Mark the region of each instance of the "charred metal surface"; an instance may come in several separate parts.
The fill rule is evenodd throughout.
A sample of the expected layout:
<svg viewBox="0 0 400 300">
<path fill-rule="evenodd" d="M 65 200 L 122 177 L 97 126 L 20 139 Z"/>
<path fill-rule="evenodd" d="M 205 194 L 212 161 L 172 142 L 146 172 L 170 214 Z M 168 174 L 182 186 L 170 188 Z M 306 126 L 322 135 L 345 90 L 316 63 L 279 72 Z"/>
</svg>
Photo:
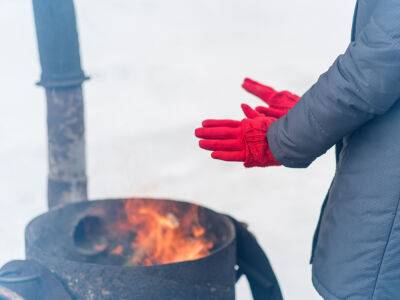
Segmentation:
<svg viewBox="0 0 400 300">
<path fill-rule="evenodd" d="M 81 86 L 67 88 L 46 88 L 47 104 L 48 151 L 49 172 L 48 176 L 48 199 L 50 208 L 68 203 L 87 199 L 87 185 L 86 170 L 85 145 L 84 108 Z"/>
<path fill-rule="evenodd" d="M 83 221 L 90 226 L 97 224 L 100 219 L 106 229 L 119 218 L 125 201 L 135 201 L 135 199 L 127 200 L 117 200 L 90 201 L 73 204 L 47 213 L 33 220 L 28 226 L 26 232 L 26 257 L 36 260 L 49 269 L 57 276 L 75 299 L 139 299 L 154 300 L 164 299 L 185 300 L 189 299 L 228 300 L 235 300 L 235 291 L 236 275 L 235 270 L 236 258 L 235 230 L 230 218 L 202 207 L 199 212 L 202 225 L 217 235 L 218 242 L 210 255 L 197 260 L 170 264 L 150 266 L 124 266 L 108 259 L 107 250 L 96 253 L 82 251 L 82 245 L 85 250 L 88 246 L 76 237 L 77 232 Z M 103 229 L 95 233 L 96 240 L 112 242 L 113 233 Z M 192 205 L 184 202 L 174 202 L 180 205 Z M 104 239 L 98 239 L 98 234 L 104 233 Z M 146 199 L 150 201 L 169 201 L 163 200 Z"/>
<path fill-rule="evenodd" d="M 0 268 L 0 299 L 13 300 L 21 299 L 30 300 L 71 300 L 71 297 L 54 274 L 34 260 L 15 260 L 9 262 Z"/>
<path fill-rule="evenodd" d="M 46 89 L 49 161 L 48 195 L 49 207 L 51 208 L 73 202 L 87 199 L 87 188 L 85 156 L 85 137 L 83 97 L 81 85 L 87 79 L 81 67 L 79 44 L 73 0 L 33 0 L 33 5 L 40 61 L 42 70 L 41 78 L 38 84 Z"/>
</svg>

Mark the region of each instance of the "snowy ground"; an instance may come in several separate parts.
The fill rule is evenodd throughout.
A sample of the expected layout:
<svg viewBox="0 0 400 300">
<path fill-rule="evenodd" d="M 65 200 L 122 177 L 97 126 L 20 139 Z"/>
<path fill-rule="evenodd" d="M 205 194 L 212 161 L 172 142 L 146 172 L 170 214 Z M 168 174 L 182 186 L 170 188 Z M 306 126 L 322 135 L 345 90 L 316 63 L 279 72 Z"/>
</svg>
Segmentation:
<svg viewBox="0 0 400 300">
<path fill-rule="evenodd" d="M 192 130 L 206 117 L 240 117 L 239 103 L 246 101 L 253 105 L 261 103 L 240 89 L 242 77 L 249 76 L 282 89 L 291 89 L 301 95 L 345 48 L 348 42 L 354 1 L 285 0 L 273 1 L 249 0 L 171 0 L 167 1 L 145 0 L 130 1 L 126 0 L 76 0 L 84 68 L 93 79 L 85 85 L 89 188 L 91 198 L 138 195 L 166 197 L 191 200 L 230 214 L 248 222 L 270 257 L 287 299 L 319 299 L 311 284 L 309 258 L 311 241 L 320 206 L 334 169 L 332 152 L 319 159 L 308 170 L 294 170 L 282 168 L 244 170 L 241 166 L 212 161 L 207 153 L 197 148 Z M 30 0 L 0 0 L 0 77 L 1 97 L 0 142 L 0 265 L 10 259 L 23 257 L 23 230 L 26 223 L 34 216 L 46 210 L 46 139 L 44 94 L 32 84 L 40 77 Z M 246 284 L 243 280 L 238 286 L 238 299 L 250 299 Z"/>
</svg>

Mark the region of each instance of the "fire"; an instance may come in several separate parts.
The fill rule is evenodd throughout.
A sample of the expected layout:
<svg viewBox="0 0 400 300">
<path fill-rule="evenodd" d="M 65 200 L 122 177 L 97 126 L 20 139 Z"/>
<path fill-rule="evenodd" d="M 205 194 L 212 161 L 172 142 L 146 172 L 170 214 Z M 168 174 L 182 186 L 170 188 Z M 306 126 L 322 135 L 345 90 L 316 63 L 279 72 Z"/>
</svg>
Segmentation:
<svg viewBox="0 0 400 300">
<path fill-rule="evenodd" d="M 114 255 L 122 255 L 124 251 L 123 246 L 121 245 L 116 246 L 111 252 Z"/>
<path fill-rule="evenodd" d="M 206 238 L 206 229 L 200 224 L 198 216 L 198 206 L 192 205 L 184 209 L 168 202 L 154 201 L 128 201 L 125 202 L 124 211 L 129 225 L 135 233 L 135 237 L 131 243 L 132 255 L 129 259 L 128 265 L 152 265 L 170 263 L 199 259 L 209 254 L 214 245 L 211 238 Z M 122 253 L 121 249 L 115 249 L 115 253 Z"/>
</svg>

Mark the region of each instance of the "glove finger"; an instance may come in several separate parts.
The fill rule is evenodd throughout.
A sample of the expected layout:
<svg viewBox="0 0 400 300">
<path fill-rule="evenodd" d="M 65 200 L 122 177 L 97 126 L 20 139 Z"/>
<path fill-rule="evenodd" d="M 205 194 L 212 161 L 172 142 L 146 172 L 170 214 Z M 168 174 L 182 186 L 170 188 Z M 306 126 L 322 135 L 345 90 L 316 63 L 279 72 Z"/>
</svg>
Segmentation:
<svg viewBox="0 0 400 300">
<path fill-rule="evenodd" d="M 246 77 L 242 85 L 242 86 L 245 90 L 259 98 L 268 104 L 271 97 L 273 97 L 276 93 L 276 91 L 272 88 L 268 86 L 259 83 L 251 79 L 247 78 Z"/>
<path fill-rule="evenodd" d="M 233 128 L 240 127 L 241 123 L 240 121 L 226 119 L 220 120 L 209 119 L 203 121 L 202 124 L 203 127 L 229 127 Z"/>
<path fill-rule="evenodd" d="M 238 151 L 243 150 L 243 145 L 241 141 L 239 140 L 200 140 L 199 143 L 200 148 L 207 150 L 214 151 Z"/>
<path fill-rule="evenodd" d="M 211 153 L 211 155 L 213 159 L 224 160 L 222 161 L 227 161 L 244 162 L 245 160 L 245 152 L 243 151 L 236 151 L 232 152 L 224 151 L 216 151 Z"/>
<path fill-rule="evenodd" d="M 278 109 L 265 107 L 259 106 L 260 107 L 256 107 L 256 111 L 268 117 L 280 118 L 286 114 L 286 111 Z"/>
<path fill-rule="evenodd" d="M 282 91 L 280 92 L 276 92 L 276 94 L 270 97 L 269 101 L 268 99 L 268 104 L 277 108 L 290 108 L 292 107 L 299 101 L 300 97 L 288 91 Z"/>
<path fill-rule="evenodd" d="M 252 109 L 249 105 L 245 104 L 241 104 L 241 106 L 242 110 L 246 117 L 251 119 L 262 116 L 261 115 L 261 114 L 256 111 L 257 110 Z"/>
<path fill-rule="evenodd" d="M 283 92 L 279 92 L 283 95 L 291 102 L 293 103 L 297 103 L 299 100 L 300 98 L 301 97 L 289 91 L 281 91 Z"/>
<path fill-rule="evenodd" d="M 203 128 L 196 128 L 195 133 L 196 137 L 206 139 L 236 139 L 240 138 L 241 134 L 241 129 L 240 127 L 236 128 L 222 127 L 215 127 L 207 128 L 201 127 Z"/>
</svg>

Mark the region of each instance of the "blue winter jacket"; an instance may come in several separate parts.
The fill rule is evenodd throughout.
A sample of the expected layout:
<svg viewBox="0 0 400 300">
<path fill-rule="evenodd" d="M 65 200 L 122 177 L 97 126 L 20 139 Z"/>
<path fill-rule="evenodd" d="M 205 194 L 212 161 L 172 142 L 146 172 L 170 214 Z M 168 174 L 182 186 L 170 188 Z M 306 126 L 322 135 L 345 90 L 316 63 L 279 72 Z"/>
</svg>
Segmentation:
<svg viewBox="0 0 400 300">
<path fill-rule="evenodd" d="M 348 48 L 304 95 L 296 106 L 283 118 L 272 124 L 267 135 L 270 147 L 277 160 L 287 167 L 304 168 L 334 145 L 338 144 L 336 173 L 323 207 L 313 246 L 313 283 L 320 294 L 326 299 L 366 300 L 400 299 L 400 216 L 399 211 L 400 189 L 400 0 L 359 0 L 354 17 L 353 38 Z"/>
</svg>

